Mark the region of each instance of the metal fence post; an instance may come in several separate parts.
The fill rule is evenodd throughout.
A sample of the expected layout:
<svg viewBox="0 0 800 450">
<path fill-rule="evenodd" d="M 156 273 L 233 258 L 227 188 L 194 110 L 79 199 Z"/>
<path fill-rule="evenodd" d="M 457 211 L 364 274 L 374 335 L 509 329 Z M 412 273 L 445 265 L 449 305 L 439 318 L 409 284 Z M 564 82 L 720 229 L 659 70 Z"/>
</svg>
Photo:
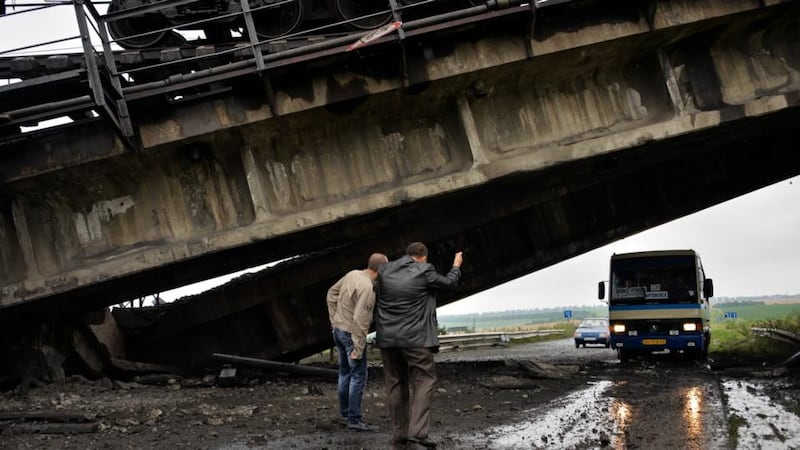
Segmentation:
<svg viewBox="0 0 800 450">
<path fill-rule="evenodd" d="M 258 71 L 261 72 L 265 69 L 263 57 L 260 45 L 259 44 L 249 4 L 249 0 L 241 0 L 241 4 L 244 18 L 249 38 L 256 62 Z"/>
<path fill-rule="evenodd" d="M 396 22 L 401 22 L 401 16 L 399 10 L 399 5 L 397 0 L 390 0 L 390 7 L 392 12 L 393 20 Z M 398 37 L 401 42 L 406 38 L 404 29 L 401 26 L 398 30 Z"/>
<path fill-rule="evenodd" d="M 116 107 L 121 131 L 124 136 L 131 137 L 134 133 L 127 106 L 122 89 L 120 80 L 120 76 L 117 72 L 116 65 L 110 43 L 107 27 L 107 23 L 100 15 L 90 0 L 85 0 L 89 9 L 97 24 L 100 37 L 103 48 L 103 57 L 108 70 L 111 84 L 114 90 Z"/>
<path fill-rule="evenodd" d="M 86 15 L 83 9 L 84 0 L 74 0 L 74 6 L 76 14 L 84 56 L 89 84 L 95 104 L 98 106 L 105 106 L 106 104 L 101 83 L 99 77 L 99 73 L 86 20 Z"/>
<path fill-rule="evenodd" d="M 135 149 L 137 145 L 130 139 L 135 135 L 132 126 L 120 82 L 116 71 L 115 64 L 104 22 L 100 19 L 99 14 L 89 0 L 74 0 L 74 6 L 79 29 L 87 75 L 92 98 L 99 114 L 112 123 L 115 133 L 128 148 Z M 111 100 L 114 104 L 110 105 L 106 98 L 106 91 L 104 87 L 91 39 L 86 13 L 84 7 L 88 7 L 98 25 L 98 30 L 104 49 L 103 56 L 109 77 L 108 83 L 113 87 L 114 94 Z"/>
</svg>

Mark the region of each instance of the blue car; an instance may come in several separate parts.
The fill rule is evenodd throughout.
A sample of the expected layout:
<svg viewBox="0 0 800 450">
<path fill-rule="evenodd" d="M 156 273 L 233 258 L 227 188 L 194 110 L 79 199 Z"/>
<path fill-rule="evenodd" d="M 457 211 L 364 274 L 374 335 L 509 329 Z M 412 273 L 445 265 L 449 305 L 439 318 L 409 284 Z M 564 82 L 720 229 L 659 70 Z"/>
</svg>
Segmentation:
<svg viewBox="0 0 800 450">
<path fill-rule="evenodd" d="M 584 347 L 588 344 L 600 344 L 608 348 L 610 347 L 609 334 L 609 323 L 607 318 L 602 317 L 600 318 L 587 318 L 582 321 L 574 333 L 575 347 L 579 348 L 582 344 Z"/>
</svg>

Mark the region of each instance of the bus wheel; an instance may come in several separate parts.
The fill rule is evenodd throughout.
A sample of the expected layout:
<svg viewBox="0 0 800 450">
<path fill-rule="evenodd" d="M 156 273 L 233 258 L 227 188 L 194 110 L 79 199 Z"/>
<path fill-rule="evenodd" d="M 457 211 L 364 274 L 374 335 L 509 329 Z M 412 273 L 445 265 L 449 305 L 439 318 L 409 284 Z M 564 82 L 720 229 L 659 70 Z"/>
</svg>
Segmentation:
<svg viewBox="0 0 800 450">
<path fill-rule="evenodd" d="M 684 358 L 691 360 L 701 361 L 707 359 L 707 347 L 703 350 L 684 350 L 683 353 Z"/>
<path fill-rule="evenodd" d="M 701 359 L 704 360 L 708 359 L 709 349 L 711 343 L 711 339 L 710 334 L 707 334 L 705 339 L 704 342 L 704 347 L 701 354 Z"/>
</svg>

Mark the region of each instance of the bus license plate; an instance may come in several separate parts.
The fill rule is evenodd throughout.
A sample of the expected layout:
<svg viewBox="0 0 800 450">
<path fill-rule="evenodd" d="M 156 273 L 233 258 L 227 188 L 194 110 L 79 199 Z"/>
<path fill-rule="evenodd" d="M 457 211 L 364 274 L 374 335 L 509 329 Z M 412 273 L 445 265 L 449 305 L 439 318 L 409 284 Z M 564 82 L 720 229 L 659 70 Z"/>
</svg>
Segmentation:
<svg viewBox="0 0 800 450">
<path fill-rule="evenodd" d="M 645 345 L 666 345 L 666 339 L 643 339 L 642 344 Z"/>
</svg>

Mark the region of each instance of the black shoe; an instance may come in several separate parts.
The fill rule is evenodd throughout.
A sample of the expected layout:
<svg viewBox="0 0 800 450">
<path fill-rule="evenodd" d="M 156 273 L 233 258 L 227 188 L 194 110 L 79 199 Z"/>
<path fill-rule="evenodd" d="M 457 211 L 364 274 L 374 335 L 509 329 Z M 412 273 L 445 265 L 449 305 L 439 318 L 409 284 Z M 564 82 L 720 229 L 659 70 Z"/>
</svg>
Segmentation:
<svg viewBox="0 0 800 450">
<path fill-rule="evenodd" d="M 427 438 L 417 438 L 409 437 L 407 442 L 410 442 L 418 444 L 423 446 L 427 448 L 433 448 L 437 447 L 437 443 Z"/>
<path fill-rule="evenodd" d="M 364 431 L 371 432 L 378 431 L 378 428 L 367 424 L 362 421 L 358 421 L 360 422 L 353 423 L 349 423 L 347 424 L 347 428 L 352 430 L 359 431 Z"/>
<path fill-rule="evenodd" d="M 407 438 L 392 438 L 390 441 L 390 448 L 394 450 L 397 449 L 404 449 L 406 448 L 406 444 L 409 442 Z"/>
</svg>

